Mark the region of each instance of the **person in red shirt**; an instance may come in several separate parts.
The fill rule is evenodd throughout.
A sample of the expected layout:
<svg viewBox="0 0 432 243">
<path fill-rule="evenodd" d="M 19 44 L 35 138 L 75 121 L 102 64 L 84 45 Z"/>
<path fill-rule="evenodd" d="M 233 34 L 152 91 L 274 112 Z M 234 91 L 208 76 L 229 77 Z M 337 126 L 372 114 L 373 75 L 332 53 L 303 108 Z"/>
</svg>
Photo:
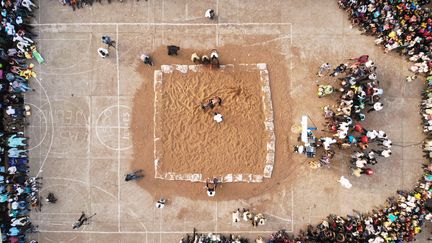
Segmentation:
<svg viewBox="0 0 432 243">
<path fill-rule="evenodd" d="M 362 124 L 357 124 L 354 126 L 354 130 L 360 133 L 364 133 L 365 131 L 361 125 Z"/>
<path fill-rule="evenodd" d="M 361 137 L 361 142 L 365 144 L 369 143 L 368 142 L 368 137 L 364 135 Z"/>
<path fill-rule="evenodd" d="M 363 169 L 363 170 L 361 174 L 371 175 L 375 172 L 370 168 L 367 168 Z"/>
<path fill-rule="evenodd" d="M 367 55 L 363 55 L 357 58 L 352 58 L 349 60 L 354 60 L 357 62 L 354 64 L 361 64 L 365 63 L 369 60 L 369 56 Z"/>
</svg>

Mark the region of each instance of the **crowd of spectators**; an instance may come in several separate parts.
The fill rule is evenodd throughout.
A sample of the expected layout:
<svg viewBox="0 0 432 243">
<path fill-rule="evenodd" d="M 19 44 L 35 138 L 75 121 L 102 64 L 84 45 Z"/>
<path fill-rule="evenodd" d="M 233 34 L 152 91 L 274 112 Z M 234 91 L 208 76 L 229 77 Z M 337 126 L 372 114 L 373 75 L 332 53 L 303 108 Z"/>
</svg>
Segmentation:
<svg viewBox="0 0 432 243">
<path fill-rule="evenodd" d="M 314 134 L 312 130 L 308 130 L 307 141 L 303 141 L 304 145 L 294 147 L 295 152 L 300 153 L 304 153 L 309 157 L 315 157 L 316 150 L 323 148 L 323 152 L 318 160 L 310 162 L 311 167 L 316 168 L 324 166 L 329 166 L 332 159 L 336 153 L 335 149 L 352 149 L 351 162 L 352 174 L 359 177 L 363 174 L 371 175 L 374 171 L 369 167 L 377 163 L 377 157 L 389 157 L 391 154 L 391 149 L 392 143 L 384 131 L 364 128 L 361 123 L 365 120 L 368 113 L 381 111 L 384 106 L 381 101 L 381 97 L 384 92 L 382 88 L 380 88 L 376 73 L 376 67 L 373 61 L 369 59 L 369 55 L 363 55 L 359 57 L 351 58 L 349 62 L 343 63 L 337 66 L 331 72 L 331 65 L 327 63 L 322 64 L 318 73 L 319 77 L 329 77 L 337 81 L 330 81 L 331 84 L 322 84 L 318 85 L 318 97 L 321 98 L 335 93 L 339 94 L 336 105 L 332 106 L 328 105 L 323 108 L 324 116 L 326 122 L 324 131 L 327 135 L 318 137 Z M 336 86 L 334 83 L 340 83 Z"/>
<path fill-rule="evenodd" d="M 111 3 L 114 1 L 112 0 L 74 0 L 59 0 L 59 1 L 61 4 L 70 6 L 73 10 L 74 11 L 77 9 L 83 8 L 85 6 L 91 6 L 94 4 L 92 3 L 97 3 L 101 4 L 105 3 L 105 2 L 110 4 Z M 123 2 L 123 0 L 117 0 L 119 2 Z M 136 0 L 137 2 L 140 0 Z M 144 0 L 147 1 L 149 0 Z"/>
<path fill-rule="evenodd" d="M 40 184 L 38 178 L 29 177 L 28 144 L 28 139 L 23 132 L 27 123 L 25 118 L 31 114 L 30 107 L 24 103 L 24 93 L 30 90 L 29 80 L 36 75 L 33 69 L 33 64 L 28 64 L 30 59 L 34 58 L 43 63 L 43 59 L 37 51 L 33 40 L 35 36 L 28 22 L 33 15 L 32 11 L 37 7 L 29 0 L 11 1 L 1 0 L 1 14 L 2 22 L 0 36 L 0 151 L 0 226 L 2 242 L 27 242 L 27 233 L 37 231 L 30 221 L 29 215 L 32 208 L 36 210 L 40 207 L 40 201 L 38 193 Z"/>
<path fill-rule="evenodd" d="M 385 132 L 381 130 L 365 129 L 361 124 L 366 118 L 366 114 L 372 112 L 378 112 L 383 109 L 383 104 L 380 97 L 384 93 L 382 88 L 380 88 L 376 73 L 376 67 L 373 61 L 369 59 L 369 55 L 363 55 L 357 58 L 350 58 L 351 62 L 343 63 L 336 67 L 330 75 L 334 77 L 341 75 L 338 79 L 341 85 L 336 89 L 341 92 L 334 110 L 329 106 L 324 107 L 324 116 L 326 120 L 326 127 L 325 131 L 334 135 L 331 137 L 327 136 L 319 138 L 318 145 L 323 145 L 325 153 L 320 157 L 320 164 L 329 164 L 331 159 L 335 153 L 332 148 L 334 143 L 341 149 L 355 148 L 351 156 L 352 171 L 355 176 L 359 176 L 362 174 L 372 174 L 373 170 L 369 166 L 376 164 L 378 156 L 384 157 L 388 157 L 392 154 L 390 149 L 392 145 Z M 321 74 L 322 67 L 328 64 L 323 64 L 320 69 Z"/>
<path fill-rule="evenodd" d="M 429 9 L 422 7 L 426 4 L 430 3 L 430 0 L 403 0 L 381 1 L 359 0 L 339 0 L 340 7 L 347 11 L 352 24 L 360 28 L 364 34 L 372 35 L 376 36 L 375 44 L 384 46 L 386 52 L 392 50 L 396 50 L 400 53 L 407 56 L 408 59 L 414 63 L 410 70 L 416 73 L 429 73 L 432 66 L 432 54 L 431 50 L 432 30 L 432 17 Z"/>
</svg>

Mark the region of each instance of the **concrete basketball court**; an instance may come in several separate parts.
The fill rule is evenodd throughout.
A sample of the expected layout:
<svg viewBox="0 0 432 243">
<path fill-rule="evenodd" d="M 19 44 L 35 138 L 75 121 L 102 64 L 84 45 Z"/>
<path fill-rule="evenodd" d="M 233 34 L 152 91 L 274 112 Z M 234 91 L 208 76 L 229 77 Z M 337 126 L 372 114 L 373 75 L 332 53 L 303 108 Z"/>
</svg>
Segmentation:
<svg viewBox="0 0 432 243">
<path fill-rule="evenodd" d="M 38 77 L 31 85 L 37 90 L 27 94 L 26 101 L 34 108 L 27 133 L 30 138 L 32 175 L 43 176 L 42 197 L 52 190 L 60 200 L 55 205 L 44 205 L 41 212 L 33 212 L 33 220 L 41 232 L 33 237 L 42 242 L 175 242 L 195 227 L 201 232 L 233 233 L 252 237 L 258 235 L 266 236 L 282 228 L 290 232 L 297 232 L 309 223 L 316 224 L 330 213 L 347 214 L 353 209 L 366 211 L 383 204 L 387 197 L 395 194 L 397 189 L 410 189 L 421 174 L 422 152 L 419 144 L 423 139 L 418 110 L 422 80 L 406 83 L 409 64 L 396 53 L 385 54 L 373 42 L 373 38 L 361 35 L 359 31 L 350 27 L 346 14 L 338 8 L 336 0 L 312 1 L 284 0 L 246 1 L 235 0 L 171 1 L 138 1 L 127 0 L 123 3 L 98 4 L 75 11 L 52 0 L 41 0 L 34 24 L 38 34 L 38 47 L 46 60 L 46 64 L 37 66 Z M 196 201 L 181 197 L 171 198 L 168 194 L 169 205 L 160 211 L 155 208 L 153 196 L 133 183 L 124 182 L 123 177 L 128 171 L 130 161 L 133 155 L 129 129 L 134 91 L 142 84 L 142 78 L 136 71 L 139 54 L 167 44 L 175 44 L 184 48 L 211 49 L 228 44 L 261 46 L 251 36 L 267 36 L 267 41 L 281 44 L 285 67 L 290 70 L 286 82 L 290 92 L 285 95 L 292 97 L 291 114 L 293 124 L 299 124 L 302 115 L 308 115 L 318 127 L 322 127 L 320 107 L 330 101 L 318 101 L 315 94 L 317 69 L 322 62 L 330 62 L 335 66 L 350 57 L 368 53 L 378 66 L 378 74 L 384 88 L 384 109 L 382 114 L 369 114 L 365 128 L 385 129 L 394 144 L 392 157 L 378 160 L 373 177 L 349 178 L 354 186 L 351 190 L 344 189 L 336 181 L 341 175 L 350 176 L 347 157 L 334 162 L 331 169 L 311 170 L 305 161 L 306 157 L 291 154 L 288 146 L 296 143 L 297 135 L 287 131 L 284 138 L 277 138 L 276 149 L 286 150 L 286 156 L 278 159 L 285 161 L 287 168 L 275 167 L 274 170 L 290 169 L 293 180 L 282 181 L 274 188 L 270 188 L 260 196 L 228 201 Z M 233 225 L 230 212 L 243 206 L 269 215 L 267 224 L 256 228 L 244 222 Z M 100 37 L 104 34 L 110 35 L 120 46 L 106 59 L 100 58 L 95 50 L 101 46 Z M 90 224 L 76 231 L 72 230 L 72 225 L 82 212 L 97 213 Z M 207 8 L 214 8 L 218 17 L 215 23 L 202 17 Z M 275 119 L 283 115 L 275 112 Z"/>
</svg>

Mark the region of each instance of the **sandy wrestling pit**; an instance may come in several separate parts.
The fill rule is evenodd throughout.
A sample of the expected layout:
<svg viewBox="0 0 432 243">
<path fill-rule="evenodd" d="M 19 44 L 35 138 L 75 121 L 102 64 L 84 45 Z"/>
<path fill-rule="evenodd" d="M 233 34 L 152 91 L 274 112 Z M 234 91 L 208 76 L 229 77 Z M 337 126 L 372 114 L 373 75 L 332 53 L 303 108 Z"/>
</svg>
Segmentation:
<svg viewBox="0 0 432 243">
<path fill-rule="evenodd" d="M 291 152 L 289 148 L 288 137 L 291 126 L 291 108 L 287 105 L 290 101 L 288 94 L 289 82 L 287 70 L 279 60 L 283 59 L 280 52 L 282 47 L 269 42 L 264 48 L 268 51 L 264 54 L 260 48 L 243 46 L 226 46 L 217 48 L 223 65 L 227 63 L 237 65 L 244 63 L 266 63 L 269 74 L 273 107 L 276 139 L 274 169 L 270 180 L 264 179 L 262 183 L 229 183 L 223 184 L 223 189 L 218 192 L 217 200 L 226 200 L 234 198 L 247 198 L 272 189 L 276 190 L 281 182 L 293 179 L 292 173 L 295 171 L 291 168 L 297 166 L 293 163 L 289 163 Z M 144 81 L 135 94 L 131 124 L 131 133 L 133 140 L 133 158 L 130 163 L 130 170 L 143 169 L 147 172 L 145 177 L 138 184 L 151 192 L 155 198 L 167 195 L 185 196 L 189 198 L 210 200 L 204 191 L 203 183 L 192 183 L 188 181 L 155 179 L 154 160 L 154 101 L 155 97 L 154 88 L 154 70 L 161 70 L 161 65 L 170 64 L 191 65 L 190 55 L 198 50 L 182 49 L 178 56 L 166 56 L 166 46 L 161 46 L 150 54 L 158 57 L 155 66 L 150 67 L 137 62 L 137 71 L 142 77 Z M 266 40 L 266 38 L 252 40 L 255 42 Z M 204 53 L 205 49 L 198 52 Z"/>
<path fill-rule="evenodd" d="M 267 68 L 265 64 L 225 65 L 218 69 L 212 69 L 197 65 L 162 65 L 161 70 L 156 70 L 154 78 L 155 100 L 155 151 L 155 177 L 160 179 L 177 180 L 202 181 L 209 177 L 218 177 L 224 182 L 262 182 L 263 177 L 269 178 L 273 169 L 274 159 L 274 145 L 275 141 L 270 88 Z M 201 108 L 201 104 L 216 96 L 222 98 L 222 105 L 211 110 L 205 111 Z M 224 122 L 216 123 L 213 119 L 214 111 L 223 114 Z"/>
</svg>

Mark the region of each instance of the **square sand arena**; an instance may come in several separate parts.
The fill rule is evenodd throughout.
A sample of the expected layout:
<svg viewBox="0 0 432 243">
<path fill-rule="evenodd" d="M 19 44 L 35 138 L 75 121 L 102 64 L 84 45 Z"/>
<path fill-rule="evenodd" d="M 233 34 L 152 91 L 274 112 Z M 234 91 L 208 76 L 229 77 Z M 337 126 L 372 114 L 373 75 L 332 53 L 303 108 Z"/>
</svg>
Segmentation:
<svg viewBox="0 0 432 243">
<path fill-rule="evenodd" d="M 198 65 L 163 65 L 160 70 L 155 71 L 154 79 L 155 101 L 154 123 L 155 127 L 154 135 L 155 143 L 154 151 L 155 157 L 155 178 L 174 180 L 203 181 L 208 177 L 218 177 L 224 182 L 262 182 L 263 177 L 270 178 L 273 169 L 275 140 L 270 86 L 266 64 L 255 64 L 253 65 L 224 65 L 219 69 L 215 70 Z M 201 104 L 216 96 L 222 98 L 222 105 L 217 105 L 213 109 L 204 111 Z M 222 123 L 216 123 L 213 119 L 214 112 L 219 112 L 225 117 Z"/>
</svg>

